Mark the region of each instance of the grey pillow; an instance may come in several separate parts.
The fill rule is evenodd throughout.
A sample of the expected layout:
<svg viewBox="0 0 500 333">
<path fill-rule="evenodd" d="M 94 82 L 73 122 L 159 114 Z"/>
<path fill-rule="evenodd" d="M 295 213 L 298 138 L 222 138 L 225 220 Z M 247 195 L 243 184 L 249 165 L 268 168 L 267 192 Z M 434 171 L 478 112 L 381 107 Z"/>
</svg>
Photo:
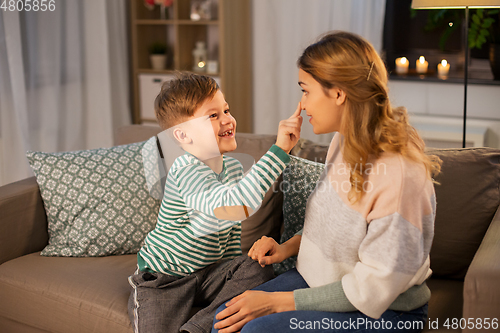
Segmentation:
<svg viewBox="0 0 500 333">
<path fill-rule="evenodd" d="M 283 180 L 280 185 L 280 189 L 284 194 L 283 205 L 284 229 L 282 234 L 280 243 L 284 243 L 295 235 L 299 231 L 303 228 L 307 200 L 314 189 L 326 165 L 291 155 L 291 159 L 289 164 L 283 173 Z M 276 274 L 281 274 L 294 267 L 295 267 L 296 255 L 282 262 L 273 265 Z"/>
<path fill-rule="evenodd" d="M 434 239 L 430 254 L 433 276 L 456 279 L 463 279 L 500 203 L 500 150 L 491 148 L 468 148 L 464 149 L 438 149 L 428 150 L 429 154 L 437 155 L 443 161 L 441 173 L 434 179 L 441 184 L 435 186 L 437 207 L 436 214 Z"/>
<path fill-rule="evenodd" d="M 73 256 L 77 257 L 100 256 L 137 253 L 142 245 L 146 235 L 155 226 L 160 205 L 160 201 L 153 198 L 149 195 L 144 174 L 142 148 L 146 142 L 142 142 L 108 148 L 69 152 L 48 153 L 27 151 L 27 157 L 36 177 L 44 204 L 48 221 L 49 243 L 41 253 L 45 256 Z"/>
</svg>

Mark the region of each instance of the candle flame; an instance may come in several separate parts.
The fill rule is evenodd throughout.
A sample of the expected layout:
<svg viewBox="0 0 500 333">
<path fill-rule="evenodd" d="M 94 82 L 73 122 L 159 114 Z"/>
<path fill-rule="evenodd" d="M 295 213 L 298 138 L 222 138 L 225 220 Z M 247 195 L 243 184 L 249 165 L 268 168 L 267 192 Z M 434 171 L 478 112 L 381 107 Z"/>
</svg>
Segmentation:
<svg viewBox="0 0 500 333">
<path fill-rule="evenodd" d="M 426 63 L 425 62 L 425 57 L 424 56 L 420 56 L 419 58 L 419 62 L 422 64 Z"/>
<path fill-rule="evenodd" d="M 402 57 L 400 60 L 401 64 L 405 64 L 407 62 L 407 58 L 406 57 Z"/>
<path fill-rule="evenodd" d="M 447 60 L 443 59 L 441 62 L 441 65 L 444 67 L 448 66 L 447 65 Z"/>
</svg>

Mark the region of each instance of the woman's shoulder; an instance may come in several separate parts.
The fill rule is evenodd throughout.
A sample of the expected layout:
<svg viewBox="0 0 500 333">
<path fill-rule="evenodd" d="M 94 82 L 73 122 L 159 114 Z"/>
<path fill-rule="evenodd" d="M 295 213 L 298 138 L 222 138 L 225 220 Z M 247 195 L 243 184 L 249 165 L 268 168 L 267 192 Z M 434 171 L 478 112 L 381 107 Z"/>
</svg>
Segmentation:
<svg viewBox="0 0 500 333">
<path fill-rule="evenodd" d="M 369 178 L 370 185 L 373 185 L 373 194 L 377 197 L 370 200 L 373 204 L 371 213 L 369 215 L 369 220 L 396 213 L 417 227 L 421 227 L 421 216 L 433 213 L 434 191 L 434 187 L 432 181 L 428 176 L 424 163 L 414 161 L 410 158 L 397 153 L 383 153 L 380 157 L 376 159 L 373 167 L 374 169 Z"/>
<path fill-rule="evenodd" d="M 428 179 L 425 163 L 416 161 L 411 158 L 400 153 L 392 152 L 383 152 L 378 157 L 370 158 L 367 164 L 370 164 L 385 172 L 385 175 L 390 175 L 393 177 L 409 178 L 418 180 L 422 182 Z"/>
<path fill-rule="evenodd" d="M 409 157 L 398 153 L 386 152 L 388 153 L 382 153 L 379 157 L 368 162 L 365 170 L 365 174 L 370 183 L 379 188 L 379 195 L 388 195 L 399 201 L 404 201 L 411 197 L 421 196 L 427 198 L 431 196 L 434 192 L 434 187 L 423 162 L 418 162 L 413 160 Z"/>
</svg>

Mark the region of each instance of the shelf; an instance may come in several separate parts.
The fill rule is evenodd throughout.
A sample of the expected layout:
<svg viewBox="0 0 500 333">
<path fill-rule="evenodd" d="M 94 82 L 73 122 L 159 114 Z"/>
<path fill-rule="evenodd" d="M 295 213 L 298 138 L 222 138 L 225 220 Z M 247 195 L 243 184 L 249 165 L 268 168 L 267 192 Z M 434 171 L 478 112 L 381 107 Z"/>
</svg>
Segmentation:
<svg viewBox="0 0 500 333">
<path fill-rule="evenodd" d="M 173 74 L 177 72 L 176 70 L 172 69 L 159 70 L 155 70 L 150 68 L 138 68 L 137 70 L 137 74 L 145 73 L 148 74 Z"/>
<path fill-rule="evenodd" d="M 402 75 L 392 74 L 388 76 L 390 80 L 401 81 L 424 82 L 442 83 L 445 84 L 449 83 L 460 84 L 464 84 L 464 80 L 463 77 L 456 77 L 440 78 L 435 75 Z M 481 78 L 469 77 L 467 81 L 468 85 L 500 85 L 500 80 L 486 79 Z"/>
<path fill-rule="evenodd" d="M 217 20 L 202 20 L 198 21 L 188 20 L 179 20 L 171 19 L 167 20 L 155 19 L 137 19 L 134 24 L 141 25 L 195 25 L 201 26 L 212 25 L 219 25 L 219 21 Z"/>
<path fill-rule="evenodd" d="M 154 70 L 150 68 L 140 68 L 138 69 L 137 70 L 137 74 L 156 74 L 160 75 L 167 74 L 175 74 L 179 72 L 179 70 L 170 69 L 160 70 Z M 187 70 L 183 72 L 190 72 L 198 74 L 202 74 L 208 76 L 214 77 L 218 77 L 222 74 L 218 73 L 202 73 Z"/>
<path fill-rule="evenodd" d="M 175 20 L 169 20 L 151 19 L 137 19 L 139 20 L 135 20 L 135 24 L 140 25 L 171 25 L 175 24 Z"/>
<path fill-rule="evenodd" d="M 177 20 L 177 23 L 180 25 L 218 25 L 219 23 L 219 21 L 215 20 L 202 20 L 198 21 L 188 20 Z"/>
<path fill-rule="evenodd" d="M 180 71 L 193 72 L 193 51 L 199 41 L 204 41 L 207 49 L 207 61 L 218 61 L 218 73 L 198 73 L 213 77 L 217 80 L 229 104 L 235 110 L 233 114 L 238 121 L 241 132 L 252 132 L 252 118 L 251 17 L 251 0 L 211 0 L 210 19 L 190 20 L 192 0 L 176 0 L 163 13 L 158 5 L 149 10 L 144 5 L 144 0 L 131 0 L 130 13 L 132 68 L 134 91 L 134 124 L 154 120 L 151 114 L 152 100 L 160 86 L 157 81 L 167 79 Z M 167 63 L 165 70 L 152 70 L 149 51 L 152 44 L 159 42 L 167 44 Z M 145 90 L 147 75 L 153 80 L 153 87 Z"/>
</svg>

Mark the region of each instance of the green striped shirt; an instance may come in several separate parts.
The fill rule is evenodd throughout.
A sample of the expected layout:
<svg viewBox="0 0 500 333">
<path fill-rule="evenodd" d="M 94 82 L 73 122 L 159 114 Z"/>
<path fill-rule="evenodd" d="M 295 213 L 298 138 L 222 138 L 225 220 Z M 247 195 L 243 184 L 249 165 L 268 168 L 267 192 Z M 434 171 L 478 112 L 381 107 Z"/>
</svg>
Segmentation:
<svg viewBox="0 0 500 333">
<path fill-rule="evenodd" d="M 147 235 L 144 245 L 138 253 L 138 266 L 143 271 L 152 271 L 177 276 L 186 276 L 222 259 L 229 259 L 241 255 L 241 222 L 217 219 L 213 210 L 219 207 L 245 205 L 255 211 L 261 203 L 265 194 L 290 161 L 288 154 L 274 144 L 265 155 L 244 176 L 242 165 L 234 158 L 223 156 L 223 169 L 219 175 L 194 156 L 188 153 L 177 158 L 170 169 L 166 180 L 165 189 L 156 227 Z"/>
</svg>

